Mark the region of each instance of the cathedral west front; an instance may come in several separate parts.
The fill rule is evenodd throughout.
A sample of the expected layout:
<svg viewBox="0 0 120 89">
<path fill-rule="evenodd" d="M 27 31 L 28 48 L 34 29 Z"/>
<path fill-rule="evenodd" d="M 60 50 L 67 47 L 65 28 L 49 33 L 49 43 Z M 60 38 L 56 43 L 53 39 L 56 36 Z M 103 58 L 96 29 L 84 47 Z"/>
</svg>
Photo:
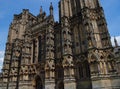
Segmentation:
<svg viewBox="0 0 120 89">
<path fill-rule="evenodd" d="M 2 71 L 0 75 L 0 89 L 120 89 L 120 51 L 115 53 L 114 48 L 111 43 L 110 36 L 107 26 L 103 8 L 102 7 L 99 0 L 59 0 L 59 20 L 57 23 L 54 19 L 54 13 L 53 15 L 54 9 L 52 3 L 50 4 L 48 17 L 45 12 L 40 8 L 40 13 L 36 16 L 30 13 L 28 9 L 24 9 L 20 14 L 15 14 L 13 20 L 10 25 L 6 45 L 5 54 Z M 116 47 L 119 47 L 115 39 Z"/>
</svg>

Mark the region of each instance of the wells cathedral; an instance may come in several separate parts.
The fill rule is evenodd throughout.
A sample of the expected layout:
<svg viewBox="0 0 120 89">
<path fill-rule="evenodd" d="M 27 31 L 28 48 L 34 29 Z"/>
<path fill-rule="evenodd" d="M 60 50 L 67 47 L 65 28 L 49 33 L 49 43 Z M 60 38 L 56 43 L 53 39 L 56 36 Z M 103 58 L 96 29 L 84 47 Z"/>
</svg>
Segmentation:
<svg viewBox="0 0 120 89">
<path fill-rule="evenodd" d="M 36 16 L 30 13 L 28 9 L 24 9 L 20 14 L 15 14 L 12 23 L 10 24 L 8 36 L 6 44 L 5 54 L 2 71 L 0 75 L 0 89 L 120 89 L 120 45 L 119 47 L 117 41 L 118 40 L 114 39 L 115 43 L 115 47 L 112 46 L 108 30 L 103 8 L 100 4 L 99 0 L 59 0 L 59 20 L 57 23 L 54 19 L 54 9 L 51 2 L 49 9 L 49 16 L 44 12 L 41 7 L 38 15 Z"/>
</svg>

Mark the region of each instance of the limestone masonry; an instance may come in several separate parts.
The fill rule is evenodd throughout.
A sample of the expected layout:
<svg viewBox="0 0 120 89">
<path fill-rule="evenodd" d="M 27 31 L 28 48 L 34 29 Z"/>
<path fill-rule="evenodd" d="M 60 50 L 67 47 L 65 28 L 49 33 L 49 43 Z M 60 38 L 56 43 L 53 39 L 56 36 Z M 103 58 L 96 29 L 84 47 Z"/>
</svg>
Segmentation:
<svg viewBox="0 0 120 89">
<path fill-rule="evenodd" d="M 103 9 L 100 4 L 99 0 L 59 0 L 59 22 L 54 21 L 54 15 L 53 13 L 54 9 L 51 2 L 49 9 L 50 13 L 47 17 L 45 11 L 44 13 L 41 6 L 40 10 L 39 15 L 35 16 L 30 13 L 28 9 L 23 9 L 22 13 L 13 15 L 15 16 L 9 28 L 8 38 L 7 38 L 5 54 L 2 72 L 0 75 L 0 89 L 120 89 L 120 48 L 117 43 L 117 41 L 115 38 L 115 47 L 112 47 L 110 39 L 110 35 L 108 31 L 107 24 L 105 18 Z"/>
</svg>

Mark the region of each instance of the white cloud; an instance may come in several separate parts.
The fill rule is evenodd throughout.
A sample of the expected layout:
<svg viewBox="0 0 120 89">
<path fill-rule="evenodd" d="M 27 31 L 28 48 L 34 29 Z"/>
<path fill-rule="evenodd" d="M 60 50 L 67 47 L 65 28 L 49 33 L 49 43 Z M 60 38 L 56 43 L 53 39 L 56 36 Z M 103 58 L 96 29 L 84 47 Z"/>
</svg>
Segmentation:
<svg viewBox="0 0 120 89">
<path fill-rule="evenodd" d="M 120 46 L 120 36 L 117 36 L 115 37 L 117 41 L 119 46 Z M 114 37 L 111 37 L 111 41 L 113 46 L 115 46 L 114 39 Z"/>
<path fill-rule="evenodd" d="M 0 63 L 2 63 L 4 58 L 5 57 L 1 57 L 0 59 Z"/>
<path fill-rule="evenodd" d="M 4 55 L 4 51 L 0 51 L 0 63 L 3 62 Z"/>
<path fill-rule="evenodd" d="M 2 66 L 0 64 L 0 71 L 1 73 Z"/>
<path fill-rule="evenodd" d="M 3 56 L 4 55 L 4 51 L 0 51 L 0 56 Z"/>
<path fill-rule="evenodd" d="M 4 56 L 4 51 L 0 51 L 0 73 L 1 71 L 3 62 Z"/>
</svg>

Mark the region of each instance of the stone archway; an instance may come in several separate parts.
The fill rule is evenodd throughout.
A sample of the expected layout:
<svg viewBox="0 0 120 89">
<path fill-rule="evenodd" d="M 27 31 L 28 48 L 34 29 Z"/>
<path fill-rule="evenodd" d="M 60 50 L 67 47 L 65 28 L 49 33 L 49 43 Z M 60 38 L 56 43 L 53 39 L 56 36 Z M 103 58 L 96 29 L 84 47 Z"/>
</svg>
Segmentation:
<svg viewBox="0 0 120 89">
<path fill-rule="evenodd" d="M 35 78 L 35 83 L 36 81 L 35 85 L 35 89 L 43 89 L 43 84 L 41 79 L 39 75 L 38 74 Z"/>
<path fill-rule="evenodd" d="M 59 89 L 64 89 L 64 84 L 62 80 L 60 83 L 59 81 L 58 88 Z"/>
</svg>

